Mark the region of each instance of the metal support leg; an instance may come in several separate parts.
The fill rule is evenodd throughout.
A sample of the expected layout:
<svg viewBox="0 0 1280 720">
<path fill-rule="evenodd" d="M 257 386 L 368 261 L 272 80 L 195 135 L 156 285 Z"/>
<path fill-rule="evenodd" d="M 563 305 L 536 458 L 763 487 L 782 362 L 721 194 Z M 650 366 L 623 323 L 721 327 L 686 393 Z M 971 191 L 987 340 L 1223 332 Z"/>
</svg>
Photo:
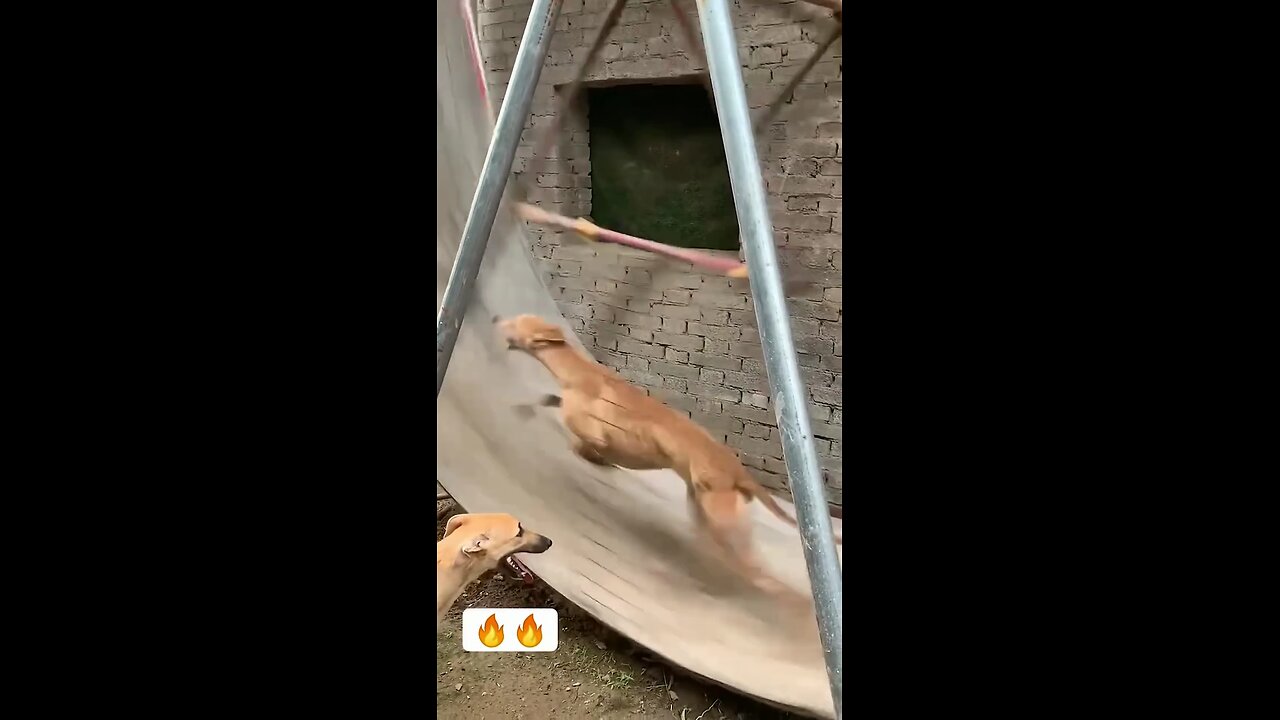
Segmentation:
<svg viewBox="0 0 1280 720">
<path fill-rule="evenodd" d="M 728 0 L 698 0 L 698 8 L 740 230 L 749 271 L 763 352 L 778 423 L 815 604 L 816 613 L 837 720 L 842 717 L 842 577 L 807 412 L 809 399 L 799 374 L 773 239 L 773 230 L 768 211 L 765 188 L 756 151 Z"/>
<path fill-rule="evenodd" d="M 524 34 L 520 43 L 506 94 L 496 121 L 494 132 L 462 234 L 458 252 L 450 274 L 437 320 L 437 396 L 440 391 L 472 293 L 473 287 L 511 170 L 523 128 L 530 111 L 533 96 L 548 50 L 561 0 L 534 0 Z"/>
</svg>

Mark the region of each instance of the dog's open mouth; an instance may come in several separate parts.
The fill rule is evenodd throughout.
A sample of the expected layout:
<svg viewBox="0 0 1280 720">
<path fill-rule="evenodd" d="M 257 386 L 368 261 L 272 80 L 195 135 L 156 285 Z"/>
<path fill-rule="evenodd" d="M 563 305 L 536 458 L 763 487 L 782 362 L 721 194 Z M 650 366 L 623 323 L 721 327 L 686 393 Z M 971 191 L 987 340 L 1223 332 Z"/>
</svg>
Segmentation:
<svg viewBox="0 0 1280 720">
<path fill-rule="evenodd" d="M 529 571 L 527 567 L 512 555 L 508 555 L 504 560 L 505 564 L 516 574 L 520 576 L 526 585 L 532 585 L 534 580 L 533 574 Z"/>
</svg>

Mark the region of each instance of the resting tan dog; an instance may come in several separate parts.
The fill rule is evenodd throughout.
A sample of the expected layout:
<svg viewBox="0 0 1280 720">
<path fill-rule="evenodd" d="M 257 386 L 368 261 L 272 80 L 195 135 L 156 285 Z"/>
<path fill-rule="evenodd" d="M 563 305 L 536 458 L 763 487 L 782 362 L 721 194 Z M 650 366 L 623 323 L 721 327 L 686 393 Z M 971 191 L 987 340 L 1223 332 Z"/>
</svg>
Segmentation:
<svg viewBox="0 0 1280 720">
<path fill-rule="evenodd" d="M 496 513 L 492 514 L 460 514 L 449 519 L 443 539 L 437 543 L 437 629 L 450 608 L 467 585 L 486 572 L 495 568 L 509 555 L 519 552 L 539 554 L 551 547 L 552 541 L 547 537 L 525 530 L 516 518 L 508 514 Z"/>
<path fill-rule="evenodd" d="M 795 527 L 796 523 L 742 465 L 734 452 L 688 418 L 636 388 L 615 373 L 566 344 L 564 330 L 536 316 L 522 315 L 506 320 L 494 318 L 510 349 L 524 350 L 541 362 L 554 376 L 562 388 L 562 397 L 548 396 L 541 404 L 561 407 L 563 420 L 573 435 L 573 451 L 588 462 L 601 465 L 615 465 L 635 470 L 672 469 L 686 481 L 694 515 L 733 564 L 759 587 L 772 590 L 781 589 L 775 580 L 766 577 L 755 559 L 746 515 L 748 502 L 757 498 L 771 513 Z"/>
</svg>

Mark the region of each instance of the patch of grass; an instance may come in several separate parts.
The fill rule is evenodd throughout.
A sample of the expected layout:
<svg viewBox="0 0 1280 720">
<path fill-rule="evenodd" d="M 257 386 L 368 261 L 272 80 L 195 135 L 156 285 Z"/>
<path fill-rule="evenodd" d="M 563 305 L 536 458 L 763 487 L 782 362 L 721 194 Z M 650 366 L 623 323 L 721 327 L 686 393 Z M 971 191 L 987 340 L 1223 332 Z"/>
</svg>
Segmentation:
<svg viewBox="0 0 1280 720">
<path fill-rule="evenodd" d="M 617 670 L 610 670 L 601 677 L 603 685 L 608 688 L 614 690 L 620 690 L 629 688 L 634 682 L 634 676 L 628 673 Z"/>
</svg>

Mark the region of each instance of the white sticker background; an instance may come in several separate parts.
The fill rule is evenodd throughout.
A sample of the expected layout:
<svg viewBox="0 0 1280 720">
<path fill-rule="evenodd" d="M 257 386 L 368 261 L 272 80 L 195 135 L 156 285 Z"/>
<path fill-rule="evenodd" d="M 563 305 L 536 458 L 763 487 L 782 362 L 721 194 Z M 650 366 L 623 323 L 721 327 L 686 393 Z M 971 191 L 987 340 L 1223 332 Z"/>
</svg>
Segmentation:
<svg viewBox="0 0 1280 720">
<path fill-rule="evenodd" d="M 553 608 L 472 608 L 464 610 L 462 628 L 463 650 L 470 652 L 550 652 L 558 649 L 558 611 Z M 486 630 L 485 635 L 491 641 L 496 640 L 496 634 L 487 633 L 486 624 L 490 616 L 494 616 L 497 625 L 501 630 L 502 638 L 496 647 L 488 647 L 481 639 L 482 628 Z M 530 643 L 536 639 L 538 630 L 542 637 L 533 648 L 521 643 L 521 636 Z M 527 627 L 526 620 L 532 614 L 534 628 Z"/>
</svg>

